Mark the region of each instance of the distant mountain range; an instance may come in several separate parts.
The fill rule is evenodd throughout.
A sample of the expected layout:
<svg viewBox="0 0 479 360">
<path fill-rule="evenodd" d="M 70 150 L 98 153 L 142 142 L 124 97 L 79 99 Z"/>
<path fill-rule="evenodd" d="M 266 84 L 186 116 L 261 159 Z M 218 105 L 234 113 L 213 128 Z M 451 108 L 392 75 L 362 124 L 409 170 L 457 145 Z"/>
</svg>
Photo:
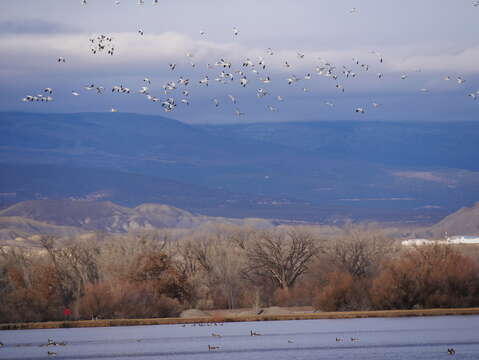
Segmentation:
<svg viewBox="0 0 479 360">
<path fill-rule="evenodd" d="M 0 244 L 21 244 L 25 245 L 34 244 L 38 235 L 52 235 L 62 238 L 66 238 L 91 232 L 122 233 L 144 229 L 193 229 L 210 224 L 224 224 L 245 225 L 259 229 L 272 227 L 278 224 L 273 221 L 253 218 L 239 219 L 206 216 L 192 213 L 172 206 L 157 204 L 143 204 L 134 208 L 123 207 L 108 201 L 66 200 L 32 200 L 18 203 L 0 211 Z M 438 223 L 428 228 L 420 229 L 419 235 L 435 238 L 442 238 L 446 232 L 449 235 L 465 235 L 474 234 L 479 235 L 479 202 L 472 207 L 464 208 L 448 216 Z"/>
<path fill-rule="evenodd" d="M 55 235 L 61 237 L 67 237 L 89 232 L 124 233 L 134 230 L 143 229 L 159 229 L 164 228 L 191 229 L 210 224 L 224 224 L 247 225 L 257 228 L 267 228 L 272 227 L 273 223 L 267 220 L 250 218 L 242 219 L 237 219 L 205 216 L 191 213 L 181 209 L 166 205 L 156 204 L 143 204 L 134 208 L 123 207 L 108 201 L 64 200 L 32 200 L 18 203 L 0 211 L 0 241 L 8 241 L 18 239 L 31 239 L 36 235 Z"/>
<path fill-rule="evenodd" d="M 218 125 L 193 126 L 162 117 L 122 113 L 40 114 L 24 113 L 0 113 L 0 206 L 6 207 L 19 201 L 39 199 L 109 200 L 123 206 L 134 207 L 144 203 L 160 203 L 211 216 L 239 218 L 250 217 L 333 223 L 347 219 L 420 224 L 433 224 L 448 214 L 464 206 L 469 206 L 479 199 L 479 166 L 475 154 L 479 153 L 479 122 L 342 122 L 278 123 L 222 126 Z"/>
</svg>

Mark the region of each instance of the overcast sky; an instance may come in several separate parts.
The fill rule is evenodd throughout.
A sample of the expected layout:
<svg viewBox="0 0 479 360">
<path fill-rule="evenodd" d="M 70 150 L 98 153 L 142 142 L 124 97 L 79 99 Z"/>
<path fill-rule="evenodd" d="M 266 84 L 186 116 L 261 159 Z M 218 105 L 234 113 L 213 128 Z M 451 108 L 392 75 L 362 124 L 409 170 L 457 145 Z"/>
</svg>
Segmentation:
<svg viewBox="0 0 479 360">
<path fill-rule="evenodd" d="M 164 115 L 191 123 L 208 122 L 326 120 L 479 120 L 479 99 L 475 101 L 467 94 L 479 92 L 479 7 L 474 7 L 471 0 L 381 0 L 244 0 L 235 2 L 222 0 L 160 0 L 158 6 L 147 0 L 140 6 L 137 0 L 121 0 L 118 6 L 114 0 L 90 0 L 83 6 L 81 0 L 0 0 L 0 111 L 63 112 L 108 111 L 113 107 L 121 111 Z M 162 87 L 167 81 L 177 81 L 180 76 L 190 79 L 190 106 L 179 104 L 175 110 L 166 114 L 159 103 L 153 103 L 138 93 L 145 77 L 151 78 L 150 94 L 165 99 Z M 244 89 L 238 84 L 239 74 L 235 74 L 234 82 L 225 85 L 214 81 L 222 69 L 207 69 L 206 64 L 213 64 L 221 58 L 233 63 L 230 72 L 243 69 L 250 82 Z M 91 54 L 89 38 L 99 34 L 112 35 L 115 48 L 114 57 L 105 53 Z M 54 101 L 49 103 L 24 103 L 20 100 L 27 95 L 35 95 L 46 87 L 54 88 Z M 257 63 L 261 55 L 268 66 L 257 76 L 241 66 L 246 57 Z M 316 74 L 315 68 L 327 62 L 336 67 L 337 80 Z M 82 89 L 88 84 L 102 85 L 109 90 L 100 96 Z M 111 94 L 112 85 L 123 85 L 132 89 L 132 94 Z M 343 66 L 359 75 L 346 80 L 341 73 Z M 211 85 L 203 88 L 197 81 L 207 75 Z M 261 87 L 270 94 L 258 99 L 255 91 Z M 290 86 L 286 79 L 293 75 L 303 79 Z M 353 57 L 370 66 L 368 71 L 353 62 Z M 182 97 L 179 90 L 169 94 L 179 102 Z M 270 75 L 271 83 L 265 84 L 256 79 Z M 236 106 L 227 98 L 228 93 L 238 98 Z M 366 109 L 366 114 L 355 114 L 357 106 Z M 381 64 L 373 51 L 381 53 L 384 60 Z M 215 107 L 211 98 L 218 98 L 221 106 Z M 235 107 L 246 115 L 235 117 Z M 57 63 L 58 57 L 66 57 L 66 63 Z M 178 64 L 173 72 L 169 68 L 169 63 Z M 312 73 L 311 81 L 303 78 L 306 73 Z M 284 102 L 277 102 L 276 95 L 284 96 Z M 268 111 L 268 104 L 277 108 L 276 112 Z M 267 55 L 266 48 L 272 48 L 274 55 Z M 233 27 L 239 28 L 239 35 L 233 35 Z M 458 84 L 457 77 L 465 79 L 465 84 Z M 337 83 L 344 87 L 344 93 L 336 88 Z M 82 95 L 73 97 L 71 91 L 77 91 Z M 373 101 L 382 105 L 377 108 L 372 107 Z M 379 72 L 385 74 L 381 80 L 376 76 Z M 303 59 L 298 58 L 297 51 L 305 55 Z M 450 76 L 453 80 L 445 81 L 444 76 Z M 284 67 L 285 60 L 292 66 Z"/>
</svg>

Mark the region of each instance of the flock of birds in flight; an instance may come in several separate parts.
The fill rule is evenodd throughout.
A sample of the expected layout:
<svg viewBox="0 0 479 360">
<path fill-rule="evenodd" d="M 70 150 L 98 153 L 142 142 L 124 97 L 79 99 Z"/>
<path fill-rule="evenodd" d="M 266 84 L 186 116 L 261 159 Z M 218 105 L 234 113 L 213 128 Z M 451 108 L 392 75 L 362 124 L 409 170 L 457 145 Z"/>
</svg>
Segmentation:
<svg viewBox="0 0 479 360">
<path fill-rule="evenodd" d="M 257 59 L 245 58 L 238 67 L 225 58 L 221 58 L 214 62 L 206 65 L 207 74 L 194 80 L 181 76 L 162 85 L 163 93 L 161 97 L 153 95 L 150 90 L 151 80 L 147 76 L 143 80 L 142 85 L 138 90 L 134 90 L 121 84 L 112 86 L 111 92 L 117 94 L 128 94 L 137 93 L 143 95 L 149 101 L 160 104 L 165 112 L 171 112 L 176 108 L 178 103 L 186 106 L 190 105 L 190 91 L 192 83 L 202 87 L 208 87 L 210 83 L 231 84 L 237 82 L 240 87 L 245 88 L 253 83 L 259 83 L 261 87 L 256 88 L 256 96 L 260 99 L 265 98 L 272 99 L 276 102 L 285 101 L 282 95 L 274 95 L 266 88 L 273 80 L 271 75 L 266 74 L 268 58 L 275 56 L 273 48 L 267 48 L 264 57 L 259 55 Z M 291 75 L 283 80 L 290 86 L 294 86 L 300 82 L 305 83 L 313 79 L 313 74 L 333 80 L 336 90 L 344 94 L 346 81 L 360 77 L 361 73 L 369 72 L 374 66 L 353 58 L 351 64 L 338 67 L 324 59 L 318 57 L 318 63 L 312 71 L 301 76 Z M 104 54 L 111 56 L 115 54 L 116 49 L 113 37 L 103 34 L 89 38 L 91 55 Z M 35 95 L 28 95 L 23 98 L 22 102 L 50 102 L 54 100 L 52 87 L 45 87 L 42 93 Z M 238 108 L 238 98 L 232 94 L 227 94 L 227 101 L 232 103 L 235 108 L 234 113 L 238 116 L 246 115 Z M 82 87 L 86 91 L 94 91 L 101 96 L 106 91 L 105 87 L 94 84 L 88 84 Z M 448 75 L 444 77 L 444 81 L 454 81 L 460 86 L 467 81 L 460 76 L 453 77 Z M 192 69 L 197 69 L 193 53 L 187 52 L 186 56 Z M 384 61 L 383 55 L 375 51 L 370 51 L 376 58 L 376 64 L 380 66 Z M 366 105 L 353 108 L 355 113 L 366 114 Z M 275 113 L 278 109 L 276 105 L 270 103 L 265 106 L 267 110 Z M 472 92 L 467 95 L 475 101 L 479 98 L 479 91 Z M 286 70 L 291 70 L 292 64 L 285 59 L 282 64 Z M 233 27 L 232 34 L 235 39 L 241 33 L 237 27 Z M 170 63 L 167 68 L 174 73 L 177 67 L 177 63 Z M 220 105 L 220 101 L 217 97 L 210 100 L 217 109 Z M 68 63 L 65 57 L 57 57 L 57 63 L 62 64 Z M 297 51 L 296 57 L 300 60 L 305 58 L 306 54 Z M 409 73 L 403 73 L 399 78 L 404 81 L 409 78 Z M 72 90 L 71 95 L 77 97 L 82 95 L 78 90 Z M 360 13 L 358 8 L 353 8 L 348 11 L 352 14 Z M 377 79 L 381 80 L 385 75 L 381 72 L 376 72 Z M 336 106 L 332 101 L 327 101 L 323 104 L 330 107 Z M 138 28 L 138 36 L 142 37 L 145 33 L 143 29 Z M 308 86 L 301 86 L 304 93 L 310 92 Z M 377 108 L 381 105 L 376 102 L 371 102 L 372 108 Z M 429 93 L 429 88 L 420 88 L 420 92 Z M 473 7 L 479 7 L 479 0 L 473 2 Z M 145 0 L 138 0 L 138 5 L 145 5 Z M 152 0 L 153 5 L 158 5 L 160 0 Z M 82 0 L 82 5 L 87 5 L 89 0 Z M 206 31 L 199 31 L 201 36 L 206 36 Z M 118 112 L 118 108 L 111 108 L 110 112 Z M 116 0 L 115 4 L 120 5 L 120 0 Z M 211 72 L 216 70 L 216 74 L 212 76 Z M 420 72 L 421 68 L 414 71 Z"/>
</svg>

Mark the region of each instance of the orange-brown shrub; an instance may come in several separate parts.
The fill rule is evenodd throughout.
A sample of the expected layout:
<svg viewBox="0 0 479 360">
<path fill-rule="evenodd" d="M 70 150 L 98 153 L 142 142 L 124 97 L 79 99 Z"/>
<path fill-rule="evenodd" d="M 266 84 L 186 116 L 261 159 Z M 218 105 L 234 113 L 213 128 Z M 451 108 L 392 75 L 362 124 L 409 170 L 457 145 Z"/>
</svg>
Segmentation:
<svg viewBox="0 0 479 360">
<path fill-rule="evenodd" d="M 373 282 L 371 294 L 373 303 L 376 308 L 385 309 L 424 307 L 428 308 L 437 307 L 465 307 L 479 305 L 479 266 L 472 259 L 461 254 L 449 246 L 434 246 L 425 246 L 412 250 L 387 264 L 384 264 L 381 272 Z"/>
<path fill-rule="evenodd" d="M 284 289 L 278 288 L 274 293 L 272 303 L 277 306 L 311 306 L 314 295 L 314 291 L 312 287 L 302 281 L 291 288 Z"/>
<path fill-rule="evenodd" d="M 353 278 L 352 274 L 341 272 L 333 272 L 329 274 L 328 284 L 318 290 L 313 306 L 317 309 L 324 311 L 337 311 L 360 310 L 367 309 L 370 307 L 369 303 L 368 282 L 365 280 L 360 280 Z"/>
<path fill-rule="evenodd" d="M 113 284 L 101 284 L 91 285 L 87 287 L 84 295 L 78 302 L 79 314 L 82 319 L 88 319 L 93 317 L 106 318 L 138 318 L 171 317 L 178 316 L 182 309 L 179 301 L 158 292 L 156 285 L 152 281 L 138 283 L 126 282 L 117 282 Z"/>
<path fill-rule="evenodd" d="M 0 302 L 2 309 L 0 322 L 44 321 L 49 320 L 57 320 L 62 319 L 64 306 L 60 289 L 58 277 L 52 266 L 41 264 L 33 264 L 27 274 L 14 265 L 5 268 L 6 278 L 9 283 L 9 291 L 4 293 Z"/>
</svg>

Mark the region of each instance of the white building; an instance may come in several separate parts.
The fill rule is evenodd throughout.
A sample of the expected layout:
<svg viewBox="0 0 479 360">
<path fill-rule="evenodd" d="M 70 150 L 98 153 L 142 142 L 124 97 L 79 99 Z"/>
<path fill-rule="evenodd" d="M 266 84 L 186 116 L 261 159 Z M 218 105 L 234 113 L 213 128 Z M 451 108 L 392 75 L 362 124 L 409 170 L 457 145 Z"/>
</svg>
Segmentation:
<svg viewBox="0 0 479 360">
<path fill-rule="evenodd" d="M 423 239 L 409 239 L 401 242 L 401 245 L 404 246 L 416 246 L 429 245 L 436 244 L 437 242 L 433 240 Z"/>
<path fill-rule="evenodd" d="M 466 236 L 460 235 L 462 236 L 456 236 L 448 237 L 446 241 L 447 244 L 479 244 L 479 236 Z"/>
</svg>

